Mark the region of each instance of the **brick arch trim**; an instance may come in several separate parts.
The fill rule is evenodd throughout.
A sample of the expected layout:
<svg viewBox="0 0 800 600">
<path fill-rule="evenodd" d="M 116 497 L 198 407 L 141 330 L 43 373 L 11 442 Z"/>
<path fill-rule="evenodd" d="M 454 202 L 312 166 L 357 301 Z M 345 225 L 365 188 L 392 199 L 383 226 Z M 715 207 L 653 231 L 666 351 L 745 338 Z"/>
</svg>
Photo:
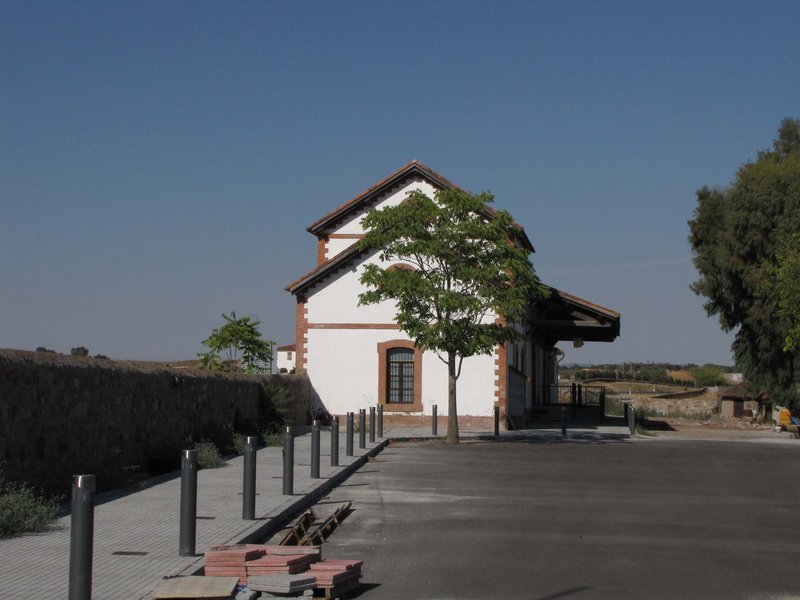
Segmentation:
<svg viewBox="0 0 800 600">
<path fill-rule="evenodd" d="M 378 363 L 378 400 L 386 412 L 422 412 L 422 353 L 412 340 L 396 339 L 377 343 Z M 398 348 L 412 349 L 414 353 L 414 404 L 397 404 L 387 403 L 388 362 L 387 357 L 389 350 Z"/>
</svg>

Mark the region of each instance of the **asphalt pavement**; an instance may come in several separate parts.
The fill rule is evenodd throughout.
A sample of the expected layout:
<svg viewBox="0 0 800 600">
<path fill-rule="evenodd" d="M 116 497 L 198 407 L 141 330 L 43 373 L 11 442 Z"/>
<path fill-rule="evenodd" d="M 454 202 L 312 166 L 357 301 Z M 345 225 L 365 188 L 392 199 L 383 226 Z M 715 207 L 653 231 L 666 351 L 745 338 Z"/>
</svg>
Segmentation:
<svg viewBox="0 0 800 600">
<path fill-rule="evenodd" d="M 325 545 L 328 554 L 365 560 L 360 599 L 463 599 L 522 598 L 538 600 L 656 598 L 705 599 L 800 599 L 798 576 L 797 507 L 800 496 L 800 444 L 618 438 L 561 440 L 556 437 L 519 437 L 512 441 L 472 440 L 455 447 L 436 442 L 393 443 L 323 500 L 333 505 L 352 500 L 354 511 Z"/>
</svg>

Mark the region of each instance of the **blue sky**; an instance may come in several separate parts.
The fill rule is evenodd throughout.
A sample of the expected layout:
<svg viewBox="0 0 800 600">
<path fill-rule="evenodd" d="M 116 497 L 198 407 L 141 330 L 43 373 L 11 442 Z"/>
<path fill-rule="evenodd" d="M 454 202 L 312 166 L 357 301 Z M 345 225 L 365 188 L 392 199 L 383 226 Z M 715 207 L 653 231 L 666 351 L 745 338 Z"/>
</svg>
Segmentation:
<svg viewBox="0 0 800 600">
<path fill-rule="evenodd" d="M 65 352 L 78 344 L 115 358 L 174 360 L 194 357 L 223 312 L 259 316 L 265 336 L 282 344 L 294 342 L 294 302 L 282 288 L 314 265 L 317 244 L 304 227 L 414 158 L 470 191 L 488 190 L 526 229 L 537 250 L 532 262 L 545 282 L 623 313 L 621 337 L 612 344 L 562 345 L 568 362 L 670 361 L 731 363 L 730 341 L 688 287 L 696 278 L 686 237 L 698 187 L 729 184 L 739 166 L 770 145 L 782 117 L 800 117 L 800 2 L 95 2 L 6 2 L 0 13 L 0 347 L 31 349 L 41 345 Z"/>
</svg>

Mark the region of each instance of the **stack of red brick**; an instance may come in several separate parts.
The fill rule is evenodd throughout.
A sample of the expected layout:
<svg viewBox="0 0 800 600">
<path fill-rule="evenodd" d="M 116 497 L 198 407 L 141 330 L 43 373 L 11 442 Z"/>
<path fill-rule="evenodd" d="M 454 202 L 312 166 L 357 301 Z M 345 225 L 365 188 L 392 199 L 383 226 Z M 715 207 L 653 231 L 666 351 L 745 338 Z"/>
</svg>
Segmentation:
<svg viewBox="0 0 800 600">
<path fill-rule="evenodd" d="M 361 572 L 362 561 L 345 560 L 337 560 L 329 559 L 311 565 L 308 571 L 316 577 L 317 587 L 332 587 L 351 580 L 360 578 Z"/>
<path fill-rule="evenodd" d="M 259 577 L 259 581 L 263 582 L 263 576 L 272 575 L 291 575 L 305 573 L 316 578 L 316 587 L 328 588 L 360 578 L 362 561 L 346 560 L 322 560 L 320 546 L 287 546 L 239 544 L 233 545 L 211 546 L 206 550 L 204 572 L 206 576 L 216 576 L 239 577 L 239 583 L 245 585 L 250 577 Z"/>
</svg>

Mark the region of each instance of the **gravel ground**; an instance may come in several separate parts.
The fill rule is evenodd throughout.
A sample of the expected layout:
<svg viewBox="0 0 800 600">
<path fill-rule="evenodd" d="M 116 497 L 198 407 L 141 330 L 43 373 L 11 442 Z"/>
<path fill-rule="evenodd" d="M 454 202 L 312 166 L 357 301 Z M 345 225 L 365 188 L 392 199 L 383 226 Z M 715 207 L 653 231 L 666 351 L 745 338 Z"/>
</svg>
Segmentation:
<svg viewBox="0 0 800 600">
<path fill-rule="evenodd" d="M 638 435 L 639 439 L 665 440 L 678 439 L 716 441 L 734 441 L 771 443 L 800 444 L 800 440 L 793 438 L 789 432 L 784 431 L 775 433 L 772 426 L 752 423 L 747 420 L 721 417 L 717 417 L 704 421 L 692 420 L 683 418 L 655 417 L 648 420 L 651 436 Z"/>
</svg>

